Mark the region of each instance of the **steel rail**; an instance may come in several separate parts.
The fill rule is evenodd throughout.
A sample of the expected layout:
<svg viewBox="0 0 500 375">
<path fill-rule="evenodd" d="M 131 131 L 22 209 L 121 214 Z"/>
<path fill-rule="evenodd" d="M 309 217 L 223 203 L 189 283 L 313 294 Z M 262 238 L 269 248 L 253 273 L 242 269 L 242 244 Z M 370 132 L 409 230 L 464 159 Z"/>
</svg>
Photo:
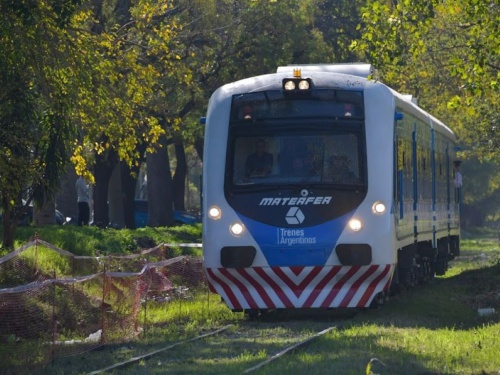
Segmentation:
<svg viewBox="0 0 500 375">
<path fill-rule="evenodd" d="M 323 335 L 338 327 L 332 326 L 315 334 L 312 336 L 287 348 L 283 350 L 266 360 L 253 367 L 248 369 L 243 372 L 244 375 L 258 369 L 283 356 L 285 354 Z"/>
<path fill-rule="evenodd" d="M 95 375 L 103 373 L 107 371 L 128 365 L 150 357 L 161 352 L 171 349 L 182 344 L 194 341 L 210 336 L 215 335 L 228 329 L 233 325 L 231 324 L 219 329 L 196 337 L 171 344 L 165 347 L 142 355 L 131 358 L 125 361 L 120 362 L 104 368 L 90 372 L 88 375 Z"/>
</svg>

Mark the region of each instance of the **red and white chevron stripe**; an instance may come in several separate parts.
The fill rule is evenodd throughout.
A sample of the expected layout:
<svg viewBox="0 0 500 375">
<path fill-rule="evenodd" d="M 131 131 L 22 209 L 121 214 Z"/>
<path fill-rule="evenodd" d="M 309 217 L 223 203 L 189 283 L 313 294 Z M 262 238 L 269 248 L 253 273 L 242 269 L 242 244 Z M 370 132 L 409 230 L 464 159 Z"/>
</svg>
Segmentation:
<svg viewBox="0 0 500 375">
<path fill-rule="evenodd" d="M 362 307 L 368 307 L 375 295 L 389 288 L 394 266 L 388 263 L 387 265 L 356 266 L 324 266 L 292 267 L 258 267 L 239 269 L 217 268 L 207 268 L 206 271 L 211 291 L 221 296 L 229 307 L 236 310 L 245 309 L 302 308 Z"/>
</svg>

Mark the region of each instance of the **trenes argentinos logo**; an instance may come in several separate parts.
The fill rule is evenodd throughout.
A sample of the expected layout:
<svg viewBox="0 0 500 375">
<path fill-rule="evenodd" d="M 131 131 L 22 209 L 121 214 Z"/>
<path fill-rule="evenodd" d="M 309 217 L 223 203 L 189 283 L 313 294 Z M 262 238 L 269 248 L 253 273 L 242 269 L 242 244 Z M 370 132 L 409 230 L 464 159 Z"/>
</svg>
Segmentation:
<svg viewBox="0 0 500 375">
<path fill-rule="evenodd" d="M 278 228 L 277 229 L 277 243 L 280 245 L 295 246 L 316 244 L 317 240 L 316 236 L 311 236 L 307 235 L 304 229 L 279 228 Z"/>
</svg>

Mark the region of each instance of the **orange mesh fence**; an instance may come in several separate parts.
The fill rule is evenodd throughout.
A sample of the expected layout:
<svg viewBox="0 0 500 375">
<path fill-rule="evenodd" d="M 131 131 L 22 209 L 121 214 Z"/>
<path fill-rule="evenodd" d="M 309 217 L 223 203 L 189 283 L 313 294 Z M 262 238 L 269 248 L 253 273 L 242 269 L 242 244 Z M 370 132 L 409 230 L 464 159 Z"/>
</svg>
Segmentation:
<svg viewBox="0 0 500 375">
<path fill-rule="evenodd" d="M 191 288 L 200 288 L 208 290 L 202 265 L 202 259 L 184 256 L 168 259 L 164 259 L 169 245 L 163 244 L 135 255 L 102 257 L 80 257 L 38 239 L 0 258 L 0 374 L 28 373 L 56 358 L 77 354 L 94 349 L 104 344 L 128 341 L 147 329 L 147 301 L 166 303 L 184 297 L 185 291 Z M 202 246 L 198 244 L 186 244 L 183 246 Z"/>
</svg>

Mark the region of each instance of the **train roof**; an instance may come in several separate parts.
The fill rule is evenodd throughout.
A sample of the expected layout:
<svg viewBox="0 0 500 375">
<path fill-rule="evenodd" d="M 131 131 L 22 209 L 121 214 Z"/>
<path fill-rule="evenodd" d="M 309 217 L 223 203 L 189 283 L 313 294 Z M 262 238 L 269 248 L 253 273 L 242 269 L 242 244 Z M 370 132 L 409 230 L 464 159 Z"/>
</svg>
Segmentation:
<svg viewBox="0 0 500 375">
<path fill-rule="evenodd" d="M 402 94 L 389 87 L 389 89 L 392 93 L 394 97 L 399 99 L 401 101 L 398 103 L 405 103 L 404 106 L 405 109 L 416 114 L 426 117 L 432 128 L 436 131 L 455 141 L 456 138 L 452 130 L 441 121 L 426 111 L 422 108 L 418 106 L 414 99 L 411 95 Z"/>
<path fill-rule="evenodd" d="M 365 78 L 375 75 L 376 71 L 371 64 L 361 63 L 348 63 L 346 64 L 311 64 L 293 65 L 278 67 L 277 73 L 286 73 L 293 74 L 293 70 L 298 68 L 304 71 L 312 72 L 333 73 L 345 74 L 357 76 Z"/>
</svg>

